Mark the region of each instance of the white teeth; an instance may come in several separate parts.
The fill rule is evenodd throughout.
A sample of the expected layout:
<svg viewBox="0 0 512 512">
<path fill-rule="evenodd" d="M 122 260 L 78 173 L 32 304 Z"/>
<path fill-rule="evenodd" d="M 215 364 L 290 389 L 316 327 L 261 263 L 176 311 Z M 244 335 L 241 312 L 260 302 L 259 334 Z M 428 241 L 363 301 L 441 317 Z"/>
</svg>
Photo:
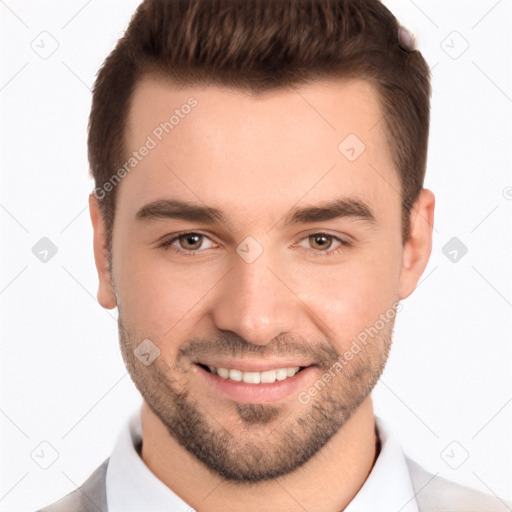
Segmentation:
<svg viewBox="0 0 512 512">
<path fill-rule="evenodd" d="M 241 370 L 234 369 L 230 369 L 229 372 L 229 379 L 237 381 L 242 381 L 243 377 L 243 372 L 239 371 Z"/>
<path fill-rule="evenodd" d="M 218 368 L 217 371 L 219 376 L 223 378 L 228 378 L 229 374 L 229 370 L 224 368 Z"/>
<path fill-rule="evenodd" d="M 254 384 L 259 384 L 260 382 L 260 373 L 258 372 L 251 372 L 245 371 L 247 372 L 243 372 L 243 381 L 247 383 Z"/>
<path fill-rule="evenodd" d="M 226 379 L 253 384 L 266 383 L 272 383 L 276 381 L 281 381 L 294 376 L 299 371 L 300 367 L 291 367 L 268 370 L 260 372 L 248 371 L 243 371 L 236 369 L 216 368 L 211 366 L 207 366 L 213 374 L 216 374 L 220 377 Z"/>
<path fill-rule="evenodd" d="M 288 367 L 290 368 L 286 368 L 286 375 L 287 377 L 291 377 L 294 376 L 297 371 L 292 367 Z"/>
<path fill-rule="evenodd" d="M 263 383 L 271 383 L 275 382 L 276 379 L 274 370 L 267 370 L 269 371 L 265 371 L 261 372 L 260 378 L 260 382 Z"/>
<path fill-rule="evenodd" d="M 287 377 L 287 372 L 286 368 L 281 368 L 276 370 L 276 380 L 281 381 L 286 379 Z"/>
</svg>

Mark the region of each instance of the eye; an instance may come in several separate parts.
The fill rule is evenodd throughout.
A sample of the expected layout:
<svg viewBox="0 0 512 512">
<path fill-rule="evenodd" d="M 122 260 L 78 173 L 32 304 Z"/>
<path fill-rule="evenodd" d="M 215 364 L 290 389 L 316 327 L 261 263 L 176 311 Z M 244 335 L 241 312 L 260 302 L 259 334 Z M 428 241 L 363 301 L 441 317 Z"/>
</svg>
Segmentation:
<svg viewBox="0 0 512 512">
<path fill-rule="evenodd" d="M 204 234 L 193 232 L 188 232 L 176 235 L 160 244 L 160 247 L 165 249 L 169 248 L 178 254 L 189 255 L 195 255 L 196 253 L 214 246 L 213 242 Z M 210 240 L 211 245 L 204 248 L 203 244 L 205 240 Z"/>
<path fill-rule="evenodd" d="M 177 254 L 188 256 L 193 256 L 199 253 L 215 246 L 215 245 L 206 235 L 196 232 L 187 232 L 175 235 L 161 243 L 159 247 L 166 249 L 170 249 Z M 309 235 L 300 241 L 305 242 L 309 245 L 309 250 L 316 256 L 324 257 L 336 255 L 345 248 L 350 247 L 352 244 L 348 241 L 331 234 L 322 232 L 318 232 Z M 210 244 L 205 247 L 204 245 L 207 240 Z M 330 250 L 333 245 L 338 248 Z M 299 245 L 303 246 L 301 242 Z"/>
<path fill-rule="evenodd" d="M 349 241 L 328 233 L 319 232 L 308 235 L 307 237 L 303 239 L 316 254 L 321 257 L 330 256 L 337 254 L 343 250 L 343 249 L 352 245 Z M 329 251 L 334 244 L 337 248 Z"/>
</svg>

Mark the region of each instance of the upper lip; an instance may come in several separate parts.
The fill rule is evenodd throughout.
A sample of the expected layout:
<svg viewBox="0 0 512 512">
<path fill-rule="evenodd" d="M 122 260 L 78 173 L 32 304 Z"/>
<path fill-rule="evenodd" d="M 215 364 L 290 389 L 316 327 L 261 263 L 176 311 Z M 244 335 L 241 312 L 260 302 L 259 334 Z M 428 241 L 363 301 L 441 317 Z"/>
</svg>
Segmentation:
<svg viewBox="0 0 512 512">
<path fill-rule="evenodd" d="M 272 360 L 266 360 L 260 361 L 247 359 L 243 360 L 228 359 L 223 361 L 212 360 L 205 361 L 198 361 L 199 364 L 216 368 L 237 369 L 243 371 L 251 371 L 260 372 L 268 370 L 273 370 L 281 368 L 298 367 L 304 367 L 311 366 L 313 363 L 295 360 L 278 361 Z"/>
</svg>

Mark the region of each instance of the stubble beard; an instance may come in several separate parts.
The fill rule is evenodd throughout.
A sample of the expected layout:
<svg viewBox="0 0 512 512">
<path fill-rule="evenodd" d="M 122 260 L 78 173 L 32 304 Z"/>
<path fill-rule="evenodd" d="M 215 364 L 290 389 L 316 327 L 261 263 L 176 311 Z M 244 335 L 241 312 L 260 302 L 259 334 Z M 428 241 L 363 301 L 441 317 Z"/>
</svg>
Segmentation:
<svg viewBox="0 0 512 512">
<path fill-rule="evenodd" d="M 206 409 L 192 394 L 189 384 L 190 372 L 177 362 L 172 366 L 159 357 L 149 366 L 143 365 L 133 353 L 142 338 L 128 327 L 119 309 L 119 340 L 124 361 L 134 383 L 147 404 L 173 438 L 211 471 L 228 480 L 239 482 L 259 482 L 285 475 L 298 469 L 314 456 L 342 427 L 372 390 L 383 372 L 391 346 L 394 323 L 394 318 L 334 376 L 309 403 L 303 404 L 297 399 L 295 405 L 270 403 L 232 403 L 219 410 Z M 340 356 L 329 346 L 323 346 L 320 380 L 323 374 L 331 369 Z"/>
</svg>

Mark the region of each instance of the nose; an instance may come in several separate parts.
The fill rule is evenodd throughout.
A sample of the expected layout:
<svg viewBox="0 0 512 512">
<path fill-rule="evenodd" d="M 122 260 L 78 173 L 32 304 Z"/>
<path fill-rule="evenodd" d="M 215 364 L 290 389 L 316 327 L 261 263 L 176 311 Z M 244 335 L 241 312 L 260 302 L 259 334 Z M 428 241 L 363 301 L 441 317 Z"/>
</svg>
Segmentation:
<svg viewBox="0 0 512 512">
<path fill-rule="evenodd" d="M 258 345 L 265 345 L 269 343 L 277 336 L 294 331 L 297 327 L 300 310 L 300 301 L 293 291 L 290 274 L 283 269 L 284 265 L 278 265 L 268 257 L 265 250 L 254 262 L 248 263 L 236 254 L 233 258 L 233 267 L 221 282 L 216 294 L 212 314 L 214 322 L 218 329 L 231 331 L 242 337 L 246 342 Z"/>
</svg>

